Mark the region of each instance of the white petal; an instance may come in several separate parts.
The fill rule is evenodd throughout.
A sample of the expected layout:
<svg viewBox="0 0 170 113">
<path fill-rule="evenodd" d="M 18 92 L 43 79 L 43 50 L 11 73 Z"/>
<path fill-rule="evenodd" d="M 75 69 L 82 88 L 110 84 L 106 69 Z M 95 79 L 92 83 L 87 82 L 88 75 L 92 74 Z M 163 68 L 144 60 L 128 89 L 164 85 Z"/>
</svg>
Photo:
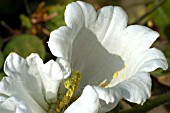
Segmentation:
<svg viewBox="0 0 170 113">
<path fill-rule="evenodd" d="M 47 110 L 48 108 L 48 104 L 46 103 L 46 99 L 50 104 L 51 102 L 53 103 L 57 101 L 57 93 L 60 82 L 63 78 L 63 75 L 58 63 L 53 61 L 52 60 L 47 63 L 44 66 L 43 62 L 37 54 L 32 54 L 25 60 L 16 54 L 10 54 L 8 57 L 4 66 L 4 70 L 8 76 L 9 75 L 10 75 L 19 82 L 22 81 L 21 83 L 24 87 L 27 93 L 29 93 L 33 99 L 35 99 L 43 108 Z M 17 63 L 16 61 L 21 61 L 24 63 L 19 64 L 20 62 Z M 45 95 L 45 99 L 44 97 Z"/>
<path fill-rule="evenodd" d="M 29 108 L 26 104 L 19 99 L 17 95 L 16 97 L 11 96 L 11 97 L 4 99 L 0 104 L 0 112 L 3 113 L 36 113 L 41 112 L 41 110 L 37 111 L 39 110 L 33 111 L 30 109 Z M 36 105 L 37 109 L 38 109 L 38 108 Z"/>
<path fill-rule="evenodd" d="M 150 97 L 151 81 L 148 72 L 152 71 L 158 68 L 163 68 L 165 71 L 168 67 L 167 62 L 163 54 L 159 50 L 150 48 L 154 41 L 158 38 L 159 34 L 156 32 L 146 27 L 138 25 L 132 25 L 127 28 L 127 16 L 123 9 L 119 7 L 113 7 L 111 6 L 105 7 L 96 12 L 92 6 L 86 3 L 78 1 L 68 5 L 65 12 L 65 20 L 68 27 L 62 27 L 57 30 L 53 31 L 49 41 L 49 45 L 50 49 L 54 55 L 70 62 L 71 66 L 74 70 L 78 70 L 82 73 L 83 77 L 80 83 L 80 87 L 82 88 L 88 84 L 99 85 L 102 81 L 111 82 L 107 87 L 111 87 L 105 90 L 100 87 L 94 87 L 99 95 L 100 99 L 105 101 L 105 104 L 101 105 L 105 106 L 106 104 L 113 105 L 112 107 L 116 106 L 119 100 L 123 97 L 129 101 L 142 104 L 146 99 Z M 118 78 L 114 78 L 113 74 L 118 71 Z M 106 109 L 103 107 L 99 112 L 104 112 Z"/>
<path fill-rule="evenodd" d="M 18 101 L 17 103 L 13 97 L 11 97 L 9 98 L 3 99 L 3 101 L 1 101 L 0 105 L 0 109 L 3 109 L 4 111 L 7 110 L 5 111 L 10 111 L 15 113 L 16 105 L 17 107 Z"/>
<path fill-rule="evenodd" d="M 122 70 L 122 72 L 118 75 L 121 76 L 125 76 L 118 79 L 113 79 L 111 85 L 113 86 L 117 84 L 123 80 L 122 78 L 124 78 L 126 79 L 131 77 L 135 75 L 139 68 L 141 63 L 143 63 L 143 61 L 147 59 L 146 56 L 148 56 L 150 50 L 149 49 L 152 44 L 157 38 L 159 35 L 158 33 L 146 27 L 137 25 L 133 25 L 128 27 L 122 31 L 116 33 L 116 36 L 112 36 L 113 34 L 110 35 L 114 38 L 107 38 L 103 43 L 103 44 L 106 48 L 106 49 L 112 53 L 114 53 L 121 56 L 121 57 L 124 61 L 124 64 L 127 65 L 128 68 Z"/>
<path fill-rule="evenodd" d="M 12 111 L 6 109 L 0 108 L 1 113 L 14 113 L 16 112 Z"/>
<path fill-rule="evenodd" d="M 42 77 L 42 81 L 44 85 L 45 89 L 45 93 L 46 99 L 49 103 L 53 102 L 51 103 L 56 103 L 57 101 L 57 96 L 58 90 L 61 80 L 63 80 L 63 76 L 62 71 L 57 62 L 56 62 L 52 60 L 51 60 L 45 64 L 42 68 L 41 72 L 42 76 L 40 77 Z"/>
<path fill-rule="evenodd" d="M 97 13 L 91 5 L 80 1 L 68 4 L 65 13 L 65 20 L 68 27 L 62 27 L 52 32 L 50 37 L 49 44 L 50 49 L 55 56 L 60 57 L 60 59 L 68 60 L 71 64 L 71 68 L 75 70 L 79 70 L 84 75 L 81 82 L 81 86 L 83 87 L 88 84 L 99 85 L 102 81 L 111 82 L 111 87 L 121 82 L 123 77 L 119 80 L 112 78 L 114 73 L 123 69 L 128 64 L 128 69 L 122 71 L 126 74 L 125 79 L 129 78 L 134 75 L 138 70 L 141 65 L 140 61 L 144 61 L 145 57 L 140 58 L 144 52 L 149 54 L 148 50 L 154 41 L 158 38 L 159 34 L 146 27 L 138 25 L 134 25 L 127 27 L 127 15 L 122 8 L 109 6 L 100 9 Z M 159 63 L 156 61 L 158 67 L 162 67 L 161 65 L 166 65 L 165 62 Z M 70 72 L 66 71 L 67 75 Z"/>
<path fill-rule="evenodd" d="M 127 56 L 131 55 L 135 56 L 137 53 L 146 51 L 146 50 L 150 48 L 150 47 L 157 38 L 158 38 L 159 34 L 156 32 L 146 27 L 138 25 L 132 25 L 125 28 L 122 30 L 113 32 L 109 32 L 107 36 L 105 36 L 105 40 L 102 43 L 105 48 L 111 53 L 119 54 L 121 56 L 126 60 L 128 58 L 129 60 L 129 57 Z M 114 29 L 114 27 L 115 26 L 109 25 L 113 27 L 109 27 L 110 29 Z"/>
<path fill-rule="evenodd" d="M 97 33 L 93 32 L 92 30 L 96 29 L 96 31 L 102 32 L 107 30 L 106 28 L 108 27 L 113 14 L 115 13 L 115 17 L 118 21 L 118 15 L 125 15 L 124 10 L 122 13 L 122 9 L 118 7 L 112 8 L 114 7 L 106 7 L 97 13 L 92 6 L 83 2 L 76 2 L 67 6 L 66 13 L 65 11 L 66 22 L 68 26 L 68 28 L 62 27 L 52 32 L 48 43 L 51 51 L 52 51 L 52 53 L 58 57 L 62 57 L 66 59 L 71 62 L 71 65 L 73 69 L 78 70 L 83 73 L 83 78 L 81 82 L 81 84 L 87 84 L 93 82 L 98 85 L 101 81 L 102 82 L 105 78 L 110 81 L 114 72 L 121 70 L 124 66 L 124 62 L 121 58 L 120 56 L 108 53 L 108 51 L 101 45 L 99 41 L 102 36 L 100 37 L 96 37 Z M 115 23 L 120 23 L 120 26 L 126 26 L 126 15 L 121 22 L 117 22 Z M 99 24 L 102 21 L 107 21 L 102 24 L 107 26 L 103 27 L 106 29 L 98 29 L 100 28 L 104 28 L 99 26 Z M 85 26 L 83 28 L 83 25 L 80 31 L 79 28 L 82 24 L 81 22 L 84 22 Z M 102 20 L 103 18 L 104 17 L 106 17 L 109 16 L 109 18 L 104 18 L 107 20 Z M 91 76 L 91 81 L 87 81 L 87 78 L 90 78 Z M 98 15 L 98 19 L 97 19 L 95 15 Z M 97 21 L 95 26 L 95 20 Z M 91 9 L 89 14 L 89 9 Z M 84 28 L 86 27 L 91 27 L 89 28 Z M 81 18 L 77 18 L 77 16 L 79 17 Z M 113 65 L 117 64 L 117 66 Z M 98 78 L 97 80 L 95 79 Z"/>
<path fill-rule="evenodd" d="M 97 92 L 99 95 L 101 106 L 100 110 L 99 111 L 100 113 L 104 113 L 109 111 L 113 109 L 117 104 L 120 100 L 121 99 L 123 98 L 131 102 L 139 104 L 143 104 L 146 100 L 147 99 L 151 96 L 151 79 L 148 73 L 139 73 L 129 79 L 124 81 L 113 87 L 109 88 L 104 88 L 97 86 L 93 86 L 93 87 Z"/>
<path fill-rule="evenodd" d="M 75 32 L 79 32 L 77 31 L 80 30 L 83 25 L 85 24 L 86 28 L 87 27 L 92 24 L 93 24 L 96 19 L 96 17 L 97 15 L 95 10 L 93 6 L 89 4 L 79 1 L 75 2 L 74 2 L 68 5 L 67 6 L 65 12 L 65 21 L 68 27 L 73 28 L 71 29 Z"/>
<path fill-rule="evenodd" d="M 131 61 L 131 65 L 128 65 L 128 67 L 124 69 L 120 72 L 119 73 L 118 78 L 114 79 L 112 79 L 112 80 L 108 86 L 106 87 L 113 87 L 117 84 L 136 75 L 138 73 L 144 73 L 153 71 L 157 69 L 158 68 L 162 68 L 163 70 L 167 70 L 168 68 L 168 64 L 166 59 L 163 53 L 159 50 L 155 48 L 152 48 L 145 51 L 146 52 L 141 52 L 136 55 L 136 59 L 135 59 Z"/>
<path fill-rule="evenodd" d="M 4 65 L 4 69 L 5 73 L 9 76 L 16 77 L 14 78 L 19 79 L 20 75 L 22 71 L 23 66 L 27 63 L 25 61 L 21 56 L 20 58 L 17 54 L 13 53 L 10 53 L 12 54 L 9 54 L 6 60 Z M 15 76 L 15 74 L 18 74 L 18 76 Z"/>
<path fill-rule="evenodd" d="M 4 78 L 1 82 L 0 88 L 0 92 L 3 94 L 10 96 L 15 95 L 19 95 L 28 106 L 36 111 L 35 108 L 37 109 L 37 108 L 41 109 L 42 112 L 46 112 L 43 110 L 47 110 L 48 109 L 48 105 L 44 97 L 43 91 L 43 87 L 41 79 L 41 75 L 39 71 L 39 64 L 40 66 L 44 63 L 42 61 L 37 54 L 32 54 L 25 60 L 16 54 L 12 53 L 7 58 L 4 65 L 4 70 L 5 72 L 9 77 Z"/>
<path fill-rule="evenodd" d="M 73 103 L 66 109 L 64 113 L 98 113 L 98 112 L 100 105 L 99 101 L 99 97 L 97 93 L 94 88 L 88 85 L 88 87 L 87 85 L 83 91 L 82 95 Z"/>
<path fill-rule="evenodd" d="M 159 50 L 155 48 L 152 48 L 150 49 L 144 53 L 143 54 L 141 59 L 139 56 L 139 60 L 141 60 L 141 62 L 139 62 L 139 66 L 137 70 L 141 72 L 149 72 L 153 71 L 158 68 L 162 68 L 163 70 L 167 70 L 168 68 L 168 64 L 166 59 L 163 53 Z"/>
<path fill-rule="evenodd" d="M 107 112 L 111 110 L 116 106 L 119 101 L 119 100 L 123 98 L 123 95 L 120 94 L 122 93 L 120 88 L 116 87 L 112 88 L 104 88 L 97 86 L 93 86 L 93 87 L 97 92 L 99 96 L 101 105 L 99 112 L 99 113 L 103 113 Z"/>
<path fill-rule="evenodd" d="M 21 90 L 21 91 L 24 90 L 26 94 L 26 92 L 34 99 L 43 107 L 44 107 L 46 110 L 48 106 L 44 99 L 44 96 L 42 91 L 43 87 L 42 85 L 41 78 L 39 71 L 39 65 L 42 65 L 43 63 L 39 56 L 36 54 L 32 54 L 25 60 L 16 54 L 12 53 L 7 58 L 4 65 L 4 71 L 8 76 L 9 72 L 8 74 L 9 71 L 12 75 L 10 80 L 11 82 L 15 82 L 23 86 Z M 13 90 L 15 90 L 16 85 L 15 87 L 11 88 L 10 95 L 12 95 L 13 94 Z M 23 63 L 18 62 L 18 65 L 17 62 L 20 58 Z M 19 91 L 18 94 L 20 94 Z"/>
<path fill-rule="evenodd" d="M 108 45 L 103 44 L 107 39 L 111 39 L 112 40 L 116 38 L 117 38 L 117 36 L 118 32 L 124 30 L 127 25 L 127 22 L 128 20 L 126 12 L 120 7 L 114 6 L 115 7 L 109 6 L 105 7 L 104 7 L 100 9 L 99 10 L 97 13 L 98 14 L 96 22 L 91 26 L 90 25 L 90 30 L 95 33 L 96 36 L 99 42 L 104 46 L 110 46 Z M 115 46 L 117 45 L 113 45 L 111 46 Z"/>
<path fill-rule="evenodd" d="M 59 63 L 62 70 L 62 74 L 63 74 L 65 80 L 71 73 L 71 70 L 70 63 L 68 62 L 69 61 L 63 58 L 58 58 L 57 61 Z"/>
<path fill-rule="evenodd" d="M 136 75 L 131 78 L 126 80 L 119 84 L 118 85 L 119 89 L 120 87 L 122 91 L 122 96 L 127 100 L 131 102 L 139 104 L 143 104 L 146 100 L 146 99 L 150 98 L 151 94 L 151 84 L 152 86 L 151 79 L 149 73 L 137 73 Z"/>
<path fill-rule="evenodd" d="M 75 36 L 72 35 L 76 35 L 73 32 L 72 33 L 68 27 L 60 27 L 59 29 L 52 32 L 51 32 L 50 36 L 51 38 L 49 40 L 48 45 L 53 55 L 57 56 L 58 58 L 59 56 L 58 63 L 61 65 L 63 73 L 64 78 L 66 78 L 70 75 L 71 71 L 70 64 L 69 65 L 68 60 L 70 59 L 72 52 L 71 53 L 72 44 L 71 46 L 72 39 L 70 38 Z M 70 37 L 68 37 L 69 35 Z"/>
<path fill-rule="evenodd" d="M 30 110 L 32 109 L 30 109 L 23 103 L 18 100 L 17 97 L 10 97 L 8 98 L 1 103 L 0 105 L 0 109 L 1 113 L 34 113 Z"/>
<path fill-rule="evenodd" d="M 16 109 L 16 113 L 32 113 L 34 112 L 30 109 L 29 109 L 27 105 L 23 104 L 19 104 Z"/>
<path fill-rule="evenodd" d="M 72 32 L 70 28 L 66 27 L 60 27 L 59 29 L 55 30 L 50 33 L 50 38 L 48 44 L 49 47 L 53 55 L 55 55 L 55 56 L 64 58 L 68 60 L 69 55 L 68 57 L 68 55 L 70 50 L 72 37 L 76 36 L 75 35 L 74 32 Z"/>
<path fill-rule="evenodd" d="M 124 62 L 122 58 L 118 55 L 114 54 L 110 54 L 100 43 L 92 32 L 87 29 L 82 29 L 78 34 L 76 39 L 74 41 L 72 50 L 72 54 L 71 67 L 75 70 L 79 70 L 82 74 L 83 76 L 81 80 L 81 86 L 83 86 L 83 87 L 88 84 L 99 85 L 102 81 L 106 79 L 108 83 L 113 77 L 113 74 L 118 71 L 124 68 Z"/>
<path fill-rule="evenodd" d="M 48 108 L 48 105 L 44 105 L 47 103 L 43 104 L 45 103 L 37 103 L 37 98 L 34 99 L 32 95 L 31 94 L 31 93 L 35 93 L 35 91 L 33 92 L 29 91 L 29 92 L 27 91 L 23 84 L 24 81 L 18 81 L 15 79 L 11 77 L 5 77 L 5 79 L 4 77 L 0 83 L 0 93 L 4 95 L 9 96 L 9 98 L 5 99 L 1 102 L 2 107 L 0 107 L 8 110 L 11 109 L 15 110 L 16 113 L 16 109 L 19 105 L 19 101 L 21 101 L 27 104 L 28 108 L 33 111 L 35 111 L 35 113 L 40 113 L 38 112 L 45 113 L 47 112 L 44 110 Z M 12 100 L 14 102 L 11 102 L 11 98 Z M 42 101 L 40 102 L 43 102 L 43 98 Z M 42 95 L 40 94 L 39 94 L 40 96 Z M 10 104 L 10 108 L 9 106 Z M 45 106 L 42 106 L 43 105 Z"/>
</svg>

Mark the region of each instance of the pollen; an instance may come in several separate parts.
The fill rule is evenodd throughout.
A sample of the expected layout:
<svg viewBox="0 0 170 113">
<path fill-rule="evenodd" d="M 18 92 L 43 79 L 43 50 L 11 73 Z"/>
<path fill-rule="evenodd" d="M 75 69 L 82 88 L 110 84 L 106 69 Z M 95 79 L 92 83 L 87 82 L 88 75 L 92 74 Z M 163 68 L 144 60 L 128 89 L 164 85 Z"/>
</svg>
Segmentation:
<svg viewBox="0 0 170 113">
<path fill-rule="evenodd" d="M 115 74 L 114 72 L 113 78 L 118 78 L 118 72 L 116 72 Z"/>
<path fill-rule="evenodd" d="M 67 90 L 66 94 L 64 95 L 63 99 L 59 100 L 58 106 L 56 108 L 56 112 L 58 113 L 62 113 L 62 112 L 70 103 L 72 97 L 74 93 L 78 87 L 81 79 L 82 78 L 82 74 L 78 71 L 73 71 L 71 77 L 67 79 L 64 83 L 64 85 Z"/>
</svg>

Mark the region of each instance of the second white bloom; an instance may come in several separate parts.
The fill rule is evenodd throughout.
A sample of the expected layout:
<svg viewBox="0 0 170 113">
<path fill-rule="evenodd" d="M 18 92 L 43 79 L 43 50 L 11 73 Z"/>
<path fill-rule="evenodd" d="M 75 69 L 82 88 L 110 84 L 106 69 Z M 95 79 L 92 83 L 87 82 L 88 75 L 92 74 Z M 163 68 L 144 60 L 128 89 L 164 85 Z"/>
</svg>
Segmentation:
<svg viewBox="0 0 170 113">
<path fill-rule="evenodd" d="M 146 27 L 138 25 L 132 25 L 127 27 L 127 15 L 122 8 L 109 6 L 103 8 L 96 12 L 94 8 L 89 4 L 82 2 L 78 1 L 68 5 L 65 12 L 65 21 L 67 25 L 59 28 L 51 33 L 50 38 L 48 44 L 52 53 L 58 58 L 57 60 L 60 64 L 62 68 L 64 74 L 64 78 L 67 78 L 71 74 L 71 69 L 78 70 L 82 73 L 83 76 L 80 85 L 80 89 L 88 85 L 92 85 L 93 90 L 96 91 L 100 99 L 101 108 L 100 108 L 99 112 L 105 112 L 115 107 L 119 100 L 123 98 L 131 102 L 142 104 L 150 97 L 151 93 L 151 79 L 148 73 L 158 68 L 161 68 L 165 70 L 168 68 L 167 62 L 162 52 L 155 48 L 150 48 L 154 41 L 158 38 L 159 34 L 156 32 Z M 74 109 L 77 105 L 75 101 L 67 111 L 72 110 L 71 107 Z M 74 111 L 76 113 L 79 111 Z"/>
</svg>

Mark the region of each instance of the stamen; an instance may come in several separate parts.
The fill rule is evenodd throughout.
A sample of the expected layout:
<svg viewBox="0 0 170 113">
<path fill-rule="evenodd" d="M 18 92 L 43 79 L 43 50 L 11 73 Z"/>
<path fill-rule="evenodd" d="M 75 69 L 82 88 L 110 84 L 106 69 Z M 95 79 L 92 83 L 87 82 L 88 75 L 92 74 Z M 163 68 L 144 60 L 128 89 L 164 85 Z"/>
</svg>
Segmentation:
<svg viewBox="0 0 170 113">
<path fill-rule="evenodd" d="M 111 82 L 106 82 L 106 80 L 105 80 L 99 84 L 99 86 L 104 87 L 105 87 Z"/>
<path fill-rule="evenodd" d="M 73 71 L 71 77 L 67 79 L 64 83 L 64 85 L 67 90 L 67 91 L 62 100 L 60 101 L 59 102 L 59 103 L 56 108 L 56 112 L 59 113 L 61 113 L 66 106 L 69 105 L 70 102 L 73 95 L 75 91 L 78 87 L 81 79 L 82 78 L 82 74 L 78 71 Z"/>
<path fill-rule="evenodd" d="M 128 65 L 127 64 L 124 65 L 125 67 L 126 70 L 128 67 Z"/>
<path fill-rule="evenodd" d="M 113 76 L 113 78 L 118 78 L 118 72 L 115 72 Z"/>
<path fill-rule="evenodd" d="M 120 73 L 123 72 L 123 70 L 120 70 L 120 71 L 114 73 L 113 78 L 118 78 L 118 76 L 120 74 L 122 75 L 122 78 L 124 80 L 124 77 L 125 75 Z M 126 65 L 126 64 L 124 65 L 124 69 L 127 69 L 128 68 L 128 65 Z M 119 73 L 119 74 L 118 74 Z"/>
</svg>

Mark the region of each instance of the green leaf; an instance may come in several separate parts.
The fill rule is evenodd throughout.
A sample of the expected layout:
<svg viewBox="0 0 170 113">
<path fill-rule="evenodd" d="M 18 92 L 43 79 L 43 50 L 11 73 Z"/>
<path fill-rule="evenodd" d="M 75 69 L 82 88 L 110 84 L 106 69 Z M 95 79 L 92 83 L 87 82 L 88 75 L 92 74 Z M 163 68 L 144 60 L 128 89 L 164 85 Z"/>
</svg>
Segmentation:
<svg viewBox="0 0 170 113">
<path fill-rule="evenodd" d="M 170 0 L 165 0 L 164 4 L 157 9 L 151 16 L 152 19 L 156 25 L 159 29 L 159 31 L 161 35 L 162 36 L 168 38 L 166 37 L 170 37 L 170 31 L 169 33 L 170 29 L 170 10 L 169 3 L 170 5 Z"/>
<path fill-rule="evenodd" d="M 12 37 L 12 39 L 6 46 L 4 50 L 4 53 L 6 57 L 9 53 L 14 52 L 15 52 L 21 56 L 25 58 L 31 54 L 32 53 L 38 53 L 43 60 L 45 57 L 45 48 L 43 43 L 42 40 L 41 40 L 37 37 L 33 35 L 27 34 L 23 34 L 21 35 L 20 35 Z"/>
<path fill-rule="evenodd" d="M 119 3 L 123 9 L 127 12 L 128 16 L 128 23 L 131 24 L 135 22 L 136 22 L 137 19 L 141 17 L 145 14 L 147 9 L 146 8 L 144 0 L 121 0 L 117 1 L 113 0 L 115 3 L 115 4 L 119 2 Z M 140 24 L 143 24 L 143 21 L 141 21 Z M 104 1 L 102 0 L 97 0 L 100 1 Z"/>
<path fill-rule="evenodd" d="M 159 68 L 159 69 L 154 70 L 156 71 L 150 72 L 150 74 L 154 76 L 158 76 L 162 75 L 163 71 L 163 70 Z"/>
<path fill-rule="evenodd" d="M 0 50 L 0 71 L 2 69 L 4 62 L 4 56 L 2 52 Z"/>
<path fill-rule="evenodd" d="M 31 21 L 30 21 L 29 17 L 28 17 L 23 14 L 22 15 L 21 13 L 20 18 L 22 25 L 23 26 L 29 29 L 32 27 Z"/>
<path fill-rule="evenodd" d="M 164 48 L 163 52 L 167 60 L 169 66 L 170 64 L 170 45 L 167 45 L 165 49 Z M 169 67 L 166 71 L 166 72 L 163 73 L 170 73 L 170 68 Z"/>
</svg>

